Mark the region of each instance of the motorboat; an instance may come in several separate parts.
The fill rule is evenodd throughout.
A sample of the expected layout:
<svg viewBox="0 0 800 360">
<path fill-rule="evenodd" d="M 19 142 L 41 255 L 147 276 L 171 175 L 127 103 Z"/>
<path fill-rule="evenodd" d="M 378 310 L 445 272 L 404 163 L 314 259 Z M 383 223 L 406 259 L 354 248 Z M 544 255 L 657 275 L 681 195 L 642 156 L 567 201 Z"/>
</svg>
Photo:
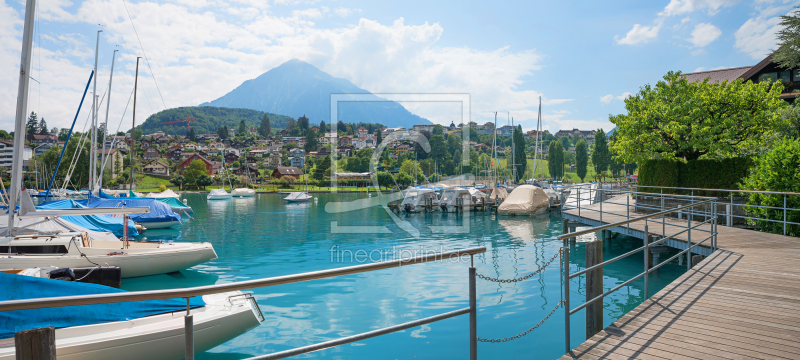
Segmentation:
<svg viewBox="0 0 800 360">
<path fill-rule="evenodd" d="M 213 189 L 207 196 L 207 200 L 224 200 L 231 199 L 232 195 L 223 189 Z"/>
<path fill-rule="evenodd" d="M 70 308 L 56 308 L 0 312 L 0 360 L 12 360 L 16 358 L 14 332 L 24 329 L 55 325 L 55 338 L 56 354 L 59 360 L 95 360 L 106 359 L 129 360 L 139 359 L 158 360 L 182 359 L 185 353 L 184 318 L 187 312 L 185 300 L 179 299 L 169 299 L 92 305 Z M 258 326 L 264 318 L 251 294 L 235 291 L 192 298 L 189 312 L 193 318 L 194 352 L 201 353 L 222 344 Z M 24 289 L 27 296 L 22 299 L 49 297 L 56 295 L 76 295 L 106 293 L 124 293 L 124 291 L 105 286 L 0 273 L 4 284 L 13 283 L 19 289 Z M 20 296 L 6 294 L 2 300 L 19 300 Z M 67 309 L 73 312 L 72 316 L 64 316 Z M 32 289 L 38 289 L 39 293 L 31 295 Z M 81 311 L 80 317 L 73 313 Z"/>
<path fill-rule="evenodd" d="M 467 188 L 452 188 L 450 189 L 445 189 L 442 193 L 441 198 L 438 203 L 440 210 L 444 212 L 458 212 L 458 204 L 461 203 L 462 211 L 469 211 L 472 204 L 472 196 Z"/>
<path fill-rule="evenodd" d="M 303 191 L 299 192 L 293 192 L 288 195 L 288 196 L 284 198 L 285 201 L 290 202 L 303 202 L 310 201 L 313 197 L 311 196 L 307 193 Z"/>
<path fill-rule="evenodd" d="M 513 190 L 498 208 L 498 213 L 505 215 L 536 215 L 545 212 L 549 206 L 550 202 L 549 198 L 541 188 L 531 185 L 520 185 Z"/>
<path fill-rule="evenodd" d="M 234 197 L 254 197 L 256 191 L 252 189 L 246 188 L 236 188 L 231 191 L 231 196 Z"/>
<path fill-rule="evenodd" d="M 0 269 L 21 269 L 48 266 L 56 266 L 62 268 L 77 268 L 104 264 L 121 267 L 122 278 L 127 278 L 169 273 L 186 269 L 218 258 L 211 243 L 171 242 L 138 242 L 99 236 L 86 231 L 69 231 L 70 229 L 37 230 L 29 227 L 15 226 L 13 236 L 0 237 Z M 29 196 L 23 193 L 19 213 L 15 218 L 15 223 L 32 220 L 37 225 L 61 216 L 79 215 L 141 213 L 150 212 L 148 207 L 59 209 L 43 210 L 34 207 Z"/>
<path fill-rule="evenodd" d="M 406 191 L 405 197 L 400 206 L 400 210 L 411 213 L 424 211 L 426 205 L 433 205 L 432 210 L 438 206 L 439 200 L 438 196 L 434 190 L 426 187 L 419 186 L 415 187 L 409 187 Z"/>
</svg>

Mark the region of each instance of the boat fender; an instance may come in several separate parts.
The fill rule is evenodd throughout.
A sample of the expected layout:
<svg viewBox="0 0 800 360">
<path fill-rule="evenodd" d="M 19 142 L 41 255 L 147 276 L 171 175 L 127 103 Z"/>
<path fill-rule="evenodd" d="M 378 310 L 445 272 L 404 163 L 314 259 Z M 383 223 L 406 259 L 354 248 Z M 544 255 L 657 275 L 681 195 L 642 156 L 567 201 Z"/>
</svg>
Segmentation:
<svg viewBox="0 0 800 360">
<path fill-rule="evenodd" d="M 49 275 L 50 279 L 64 280 L 69 281 L 74 281 L 76 277 L 72 270 L 69 268 L 61 268 L 50 271 Z"/>
</svg>

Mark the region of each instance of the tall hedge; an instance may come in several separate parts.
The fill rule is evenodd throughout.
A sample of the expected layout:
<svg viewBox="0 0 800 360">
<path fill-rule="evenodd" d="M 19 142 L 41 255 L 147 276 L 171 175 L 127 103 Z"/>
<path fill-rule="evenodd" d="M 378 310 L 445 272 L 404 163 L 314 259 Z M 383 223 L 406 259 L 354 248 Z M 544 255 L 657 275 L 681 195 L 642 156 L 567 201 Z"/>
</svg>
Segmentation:
<svg viewBox="0 0 800 360">
<path fill-rule="evenodd" d="M 776 142 L 769 152 L 757 158 L 755 167 L 751 173 L 743 182 L 742 189 L 795 193 L 800 192 L 800 139 L 793 139 L 785 138 Z M 750 193 L 748 204 L 761 206 L 763 207 L 748 207 L 747 211 L 752 216 L 763 219 L 769 219 L 775 221 L 751 221 L 760 230 L 773 233 L 784 234 L 796 237 L 800 236 L 800 225 L 787 224 L 785 228 L 782 222 L 785 216 L 787 223 L 800 223 L 800 211 L 784 211 L 776 208 L 782 208 L 785 203 L 788 208 L 800 209 L 800 195 L 765 194 L 761 193 Z"/>
<path fill-rule="evenodd" d="M 638 185 L 672 187 L 716 189 L 739 189 L 739 185 L 748 174 L 754 163 L 751 158 L 739 157 L 720 160 L 692 160 L 687 162 L 679 160 L 647 160 L 639 168 Z M 717 193 L 707 192 L 699 193 L 695 192 L 695 195 L 706 196 L 723 196 L 728 194 L 721 192 Z M 688 194 L 692 191 L 680 191 L 664 189 L 664 193 L 683 194 Z M 653 192 L 660 192 L 660 190 L 643 188 L 642 191 Z"/>
</svg>

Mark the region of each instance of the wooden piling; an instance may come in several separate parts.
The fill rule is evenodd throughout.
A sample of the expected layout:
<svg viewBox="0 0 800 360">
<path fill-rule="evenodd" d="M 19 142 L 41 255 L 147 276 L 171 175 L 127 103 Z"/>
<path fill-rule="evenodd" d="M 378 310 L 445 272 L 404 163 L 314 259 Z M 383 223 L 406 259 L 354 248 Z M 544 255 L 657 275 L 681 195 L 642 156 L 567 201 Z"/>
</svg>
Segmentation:
<svg viewBox="0 0 800 360">
<path fill-rule="evenodd" d="M 603 304 L 602 299 L 586 307 L 586 339 L 588 339 L 603 329 Z M 586 273 L 586 301 L 593 299 L 603 293 L 603 271 L 601 267 Z M 586 268 L 590 267 L 603 262 L 603 240 L 597 240 L 585 243 Z"/>
<path fill-rule="evenodd" d="M 16 360 L 56 360 L 55 331 L 53 326 L 41 328 L 19 331 L 14 336 L 15 340 Z"/>
</svg>

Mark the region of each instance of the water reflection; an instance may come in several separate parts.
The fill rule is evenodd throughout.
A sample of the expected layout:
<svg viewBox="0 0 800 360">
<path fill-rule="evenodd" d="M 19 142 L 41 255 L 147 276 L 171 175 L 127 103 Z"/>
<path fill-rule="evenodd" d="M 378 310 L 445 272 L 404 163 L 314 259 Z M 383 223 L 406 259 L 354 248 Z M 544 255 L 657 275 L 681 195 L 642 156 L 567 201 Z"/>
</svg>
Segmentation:
<svg viewBox="0 0 800 360">
<path fill-rule="evenodd" d="M 259 195 L 254 198 L 225 201 L 208 201 L 200 194 L 186 195 L 195 213 L 195 220 L 188 222 L 176 234 L 147 232 L 146 237 L 211 242 L 220 258 L 181 273 L 123 280 L 123 288 L 131 290 L 193 286 L 268 277 L 360 264 L 354 257 L 337 256 L 344 252 L 378 254 L 376 261 L 395 258 L 400 251 L 445 251 L 485 245 L 488 251 L 474 258 L 478 273 L 504 279 L 524 276 L 540 268 L 560 249 L 561 218 L 557 213 L 531 217 L 499 217 L 493 213 L 447 214 L 438 213 L 398 214 L 399 218 L 420 231 L 417 238 L 397 225 L 383 208 L 377 206 L 343 213 L 327 213 L 324 206 L 329 202 L 350 201 L 366 196 L 351 194 L 316 194 L 320 201 L 294 204 L 284 202 L 281 195 Z M 255 289 L 254 294 L 267 320 L 261 326 L 206 353 L 198 355 L 197 359 L 233 359 L 279 351 L 367 331 L 468 306 L 467 279 L 469 263 L 435 262 L 302 283 Z M 547 314 L 560 300 L 559 264 L 557 259 L 546 270 L 523 282 L 503 284 L 478 280 L 479 336 L 496 338 L 514 335 L 532 326 Z M 465 344 L 468 317 L 458 317 L 426 326 L 359 342 L 356 346 L 344 346 L 307 354 L 304 358 L 372 359 L 391 356 L 424 359 L 463 358 L 469 356 Z M 492 354 L 492 358 L 515 359 L 527 358 L 534 352 L 537 358 L 556 358 L 563 353 L 563 316 L 554 316 L 533 334 L 515 341 L 502 344 L 479 344 L 479 352 Z M 604 301 L 606 325 L 641 301 L 640 283 L 635 282 Z M 610 289 L 642 269 L 641 257 L 632 257 L 612 264 L 605 273 L 605 287 Z M 331 232 L 332 221 L 349 226 L 384 226 L 392 231 L 388 234 L 344 234 Z M 621 236 L 608 242 L 604 256 L 620 254 L 641 241 Z M 652 284 L 651 294 L 686 269 L 668 264 Z M 572 251 L 572 273 L 583 267 L 583 244 L 579 242 Z M 581 303 L 583 279 L 578 277 L 571 285 L 574 306 Z M 468 229 L 467 233 L 430 231 L 432 226 L 454 226 Z M 572 328 L 583 329 L 582 312 L 573 316 Z M 577 329 L 572 335 L 577 343 L 585 335 Z"/>
</svg>

